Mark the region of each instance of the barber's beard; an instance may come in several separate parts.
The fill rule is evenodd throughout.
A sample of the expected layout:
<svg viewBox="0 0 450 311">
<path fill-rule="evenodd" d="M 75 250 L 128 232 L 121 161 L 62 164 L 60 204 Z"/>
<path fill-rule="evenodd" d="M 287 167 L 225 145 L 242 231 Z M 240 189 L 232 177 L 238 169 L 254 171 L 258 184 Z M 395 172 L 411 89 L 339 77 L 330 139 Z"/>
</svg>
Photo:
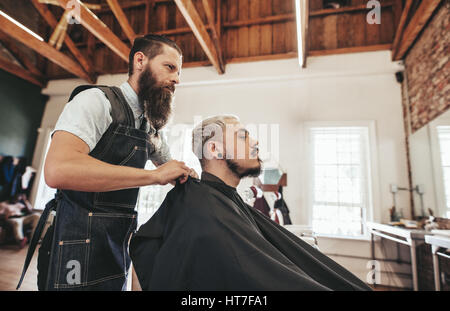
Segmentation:
<svg viewBox="0 0 450 311">
<path fill-rule="evenodd" d="M 155 129 L 157 131 L 166 125 L 172 113 L 172 105 L 173 93 L 168 88 L 172 89 L 174 91 L 175 87 L 171 85 L 164 85 L 158 84 L 155 78 L 149 68 L 146 69 L 139 78 L 138 83 L 139 90 L 138 95 L 139 100 L 142 104 L 145 112 L 145 116 L 149 122 Z"/>
<path fill-rule="evenodd" d="M 261 173 L 261 165 L 262 161 L 258 157 L 259 166 L 250 168 L 243 168 L 235 161 L 231 159 L 225 159 L 227 165 L 231 172 L 240 179 L 241 179 L 245 177 L 256 177 L 260 175 Z"/>
</svg>

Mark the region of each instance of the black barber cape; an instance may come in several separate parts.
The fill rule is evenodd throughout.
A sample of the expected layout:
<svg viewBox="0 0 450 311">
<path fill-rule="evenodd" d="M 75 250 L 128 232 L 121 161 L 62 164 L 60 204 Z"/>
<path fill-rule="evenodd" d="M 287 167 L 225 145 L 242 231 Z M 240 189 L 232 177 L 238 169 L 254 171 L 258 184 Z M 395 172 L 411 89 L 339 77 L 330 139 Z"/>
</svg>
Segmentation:
<svg viewBox="0 0 450 311">
<path fill-rule="evenodd" d="M 177 186 L 169 192 L 161 206 L 148 222 L 142 225 L 130 242 L 130 255 L 141 286 L 143 290 L 199 290 L 203 291 L 234 290 L 371 290 L 368 286 L 344 268 L 301 239 L 244 203 L 234 188 L 227 185 L 215 176 L 204 172 L 201 180 L 189 178 L 187 182 Z"/>
</svg>

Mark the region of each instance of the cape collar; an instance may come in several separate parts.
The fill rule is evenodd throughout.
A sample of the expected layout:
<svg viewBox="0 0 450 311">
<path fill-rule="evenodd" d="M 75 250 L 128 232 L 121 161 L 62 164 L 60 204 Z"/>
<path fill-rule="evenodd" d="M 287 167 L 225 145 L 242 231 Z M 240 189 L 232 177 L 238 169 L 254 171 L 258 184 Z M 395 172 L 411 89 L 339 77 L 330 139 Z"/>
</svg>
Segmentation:
<svg viewBox="0 0 450 311">
<path fill-rule="evenodd" d="M 228 185 L 222 180 L 216 176 L 210 173 L 203 171 L 201 174 L 201 180 L 203 181 L 216 183 L 220 185 L 220 186 L 224 186 L 232 190 L 236 191 L 236 188 Z"/>
</svg>

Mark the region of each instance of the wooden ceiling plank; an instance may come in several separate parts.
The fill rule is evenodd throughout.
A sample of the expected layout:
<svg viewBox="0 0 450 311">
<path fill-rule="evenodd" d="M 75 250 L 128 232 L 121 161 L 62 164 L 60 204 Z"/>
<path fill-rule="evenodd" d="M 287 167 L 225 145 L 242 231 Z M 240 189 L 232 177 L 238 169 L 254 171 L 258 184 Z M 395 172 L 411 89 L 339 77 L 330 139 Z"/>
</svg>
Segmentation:
<svg viewBox="0 0 450 311">
<path fill-rule="evenodd" d="M 73 55 L 79 62 L 84 69 L 89 75 L 89 82 L 95 84 L 97 77 L 94 70 L 92 63 L 89 59 L 83 55 L 69 36 L 65 36 L 64 42 L 69 50 Z M 39 13 L 44 19 L 51 28 L 56 28 L 58 22 L 52 13 L 47 7 L 47 6 L 43 4 L 38 2 L 38 0 L 32 0 L 31 2 Z"/>
<path fill-rule="evenodd" d="M 29 56 L 24 53 L 17 45 L 13 40 L 13 39 L 4 33 L 0 31 L 0 41 L 5 48 L 16 58 L 19 63 L 20 63 L 33 74 L 37 77 L 38 77 L 42 80 L 45 80 L 40 70 L 33 64 L 29 58 Z"/>
<path fill-rule="evenodd" d="M 223 27 L 226 28 L 243 27 L 255 25 L 261 25 L 271 23 L 280 22 L 295 21 L 296 17 L 295 14 L 291 13 L 289 14 L 283 14 L 252 19 L 233 21 L 235 22 L 228 22 L 223 24 Z"/>
<path fill-rule="evenodd" d="M 5 17 L 0 14 L 0 23 L 2 26 L 0 30 L 12 37 L 23 44 L 34 50 L 38 53 L 42 55 L 61 67 L 73 74 L 85 80 L 89 81 L 89 75 L 75 62 L 69 57 L 56 49 L 52 47 L 47 43 L 40 40 L 35 37 Z"/>
<path fill-rule="evenodd" d="M 394 60 L 399 60 L 403 58 L 409 49 L 413 44 L 435 10 L 440 4 L 442 0 L 428 0 L 426 1 L 422 1 L 420 5 L 406 28 L 399 44 L 398 51 L 394 56 Z"/>
<path fill-rule="evenodd" d="M 181 28 L 169 29 L 165 30 L 150 32 L 154 34 L 169 36 L 176 35 L 191 34 L 193 30 L 189 27 L 183 27 Z M 88 45 L 87 42 L 76 43 L 77 48 L 78 47 L 84 47 Z M 149 33 L 139 33 L 141 34 L 137 34 L 137 36 L 144 36 Z M 100 42 L 97 42 L 96 45 L 101 45 L 104 43 Z M 126 41 L 128 39 L 124 38 L 123 37 L 122 41 Z M 210 28 L 208 25 L 207 27 L 206 27 L 210 32 Z"/>
<path fill-rule="evenodd" d="M 221 8 L 222 4 L 221 0 L 216 0 L 216 24 L 217 34 L 219 38 L 219 40 L 222 34 L 222 16 Z"/>
<path fill-rule="evenodd" d="M 145 1 L 144 22 L 144 32 L 149 33 L 150 33 L 150 14 L 152 6 L 151 0 L 147 0 Z"/>
<path fill-rule="evenodd" d="M 21 67 L 7 60 L 2 57 L 0 57 L 0 69 L 2 69 L 14 75 L 40 87 L 43 88 L 46 86 L 46 81 L 41 79 L 41 77 L 37 76 L 32 73 L 25 70 Z"/>
<path fill-rule="evenodd" d="M 117 37 L 99 18 L 86 7 L 83 3 L 77 2 L 81 4 L 80 7 L 80 12 L 79 21 L 82 25 L 116 54 L 125 61 L 128 62 L 130 48 Z M 70 0 L 57 0 L 61 7 L 67 8 Z"/>
<path fill-rule="evenodd" d="M 133 44 L 135 37 L 136 39 L 136 34 L 133 29 L 128 20 L 128 19 L 117 0 L 107 0 L 107 2 L 118 21 L 123 30 L 130 41 L 131 44 Z"/>
<path fill-rule="evenodd" d="M 121 0 L 121 7 L 124 11 L 125 10 L 136 8 L 142 6 L 146 6 L 148 0 L 141 0 L 127 1 L 123 1 Z M 107 13 L 111 12 L 111 8 L 106 4 L 101 4 L 101 8 L 96 12 L 99 14 Z M 157 4 L 166 4 L 171 3 L 174 1 L 172 0 L 149 0 L 153 2 L 151 5 L 152 7 Z"/>
<path fill-rule="evenodd" d="M 208 23 L 210 27 L 212 36 L 212 39 L 214 43 L 216 48 L 219 61 L 219 65 L 222 71 L 225 72 L 225 69 L 223 55 L 219 37 L 217 30 L 215 26 L 214 13 L 212 8 L 209 2 L 209 0 L 202 0 L 204 9 L 207 17 Z"/>
<path fill-rule="evenodd" d="M 403 34 L 405 27 L 407 18 L 410 12 L 413 2 L 413 0 L 406 0 L 405 6 L 402 12 L 398 26 L 396 32 L 394 40 L 392 47 L 392 59 L 394 60 L 395 57 L 398 52 L 398 45 Z"/>
<path fill-rule="evenodd" d="M 209 35 L 207 29 L 197 11 L 194 5 L 191 0 L 174 0 L 185 19 L 192 30 L 194 34 L 208 58 L 216 69 L 219 74 L 223 74 L 224 70 L 220 67 L 220 63 L 217 51 L 214 44 Z"/>
<path fill-rule="evenodd" d="M 270 16 L 262 18 L 252 19 L 232 22 L 224 23 L 219 27 L 216 23 L 216 31 L 218 36 L 220 37 L 219 28 L 233 28 L 246 27 L 256 25 L 261 25 L 274 23 L 279 22 L 295 21 L 295 14 L 284 14 L 277 16 Z M 192 29 L 189 27 L 181 27 L 177 28 L 155 31 L 151 33 L 169 36 L 170 35 L 181 35 L 189 33 L 192 33 Z M 205 25 L 206 29 L 211 32 L 212 28 L 210 25 Z M 82 47 L 87 43 L 83 42 L 82 43 L 78 43 L 75 45 Z M 142 36 L 147 33 L 140 33 L 136 36 Z"/>
<path fill-rule="evenodd" d="M 362 4 L 364 5 L 345 6 L 341 8 L 335 9 L 328 9 L 314 10 L 310 11 L 309 16 L 312 17 L 316 17 L 329 15 L 345 13 L 359 11 L 367 11 L 371 10 L 370 6 L 368 9 L 367 4 Z M 389 2 L 385 2 L 381 3 L 381 8 L 385 8 L 390 7 L 395 5 L 395 2 L 391 1 Z"/>
</svg>

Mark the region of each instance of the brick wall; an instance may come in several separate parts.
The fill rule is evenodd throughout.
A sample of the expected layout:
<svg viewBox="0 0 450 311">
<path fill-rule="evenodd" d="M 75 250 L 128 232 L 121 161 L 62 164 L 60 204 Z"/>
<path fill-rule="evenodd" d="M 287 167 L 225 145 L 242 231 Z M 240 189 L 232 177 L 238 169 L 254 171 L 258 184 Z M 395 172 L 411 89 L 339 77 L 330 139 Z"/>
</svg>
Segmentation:
<svg viewBox="0 0 450 311">
<path fill-rule="evenodd" d="M 413 133 L 437 117 L 450 108 L 450 61 L 450 5 L 448 1 L 443 1 L 426 27 L 407 55 L 405 61 L 406 74 L 407 78 L 410 112 L 411 131 Z"/>
</svg>

